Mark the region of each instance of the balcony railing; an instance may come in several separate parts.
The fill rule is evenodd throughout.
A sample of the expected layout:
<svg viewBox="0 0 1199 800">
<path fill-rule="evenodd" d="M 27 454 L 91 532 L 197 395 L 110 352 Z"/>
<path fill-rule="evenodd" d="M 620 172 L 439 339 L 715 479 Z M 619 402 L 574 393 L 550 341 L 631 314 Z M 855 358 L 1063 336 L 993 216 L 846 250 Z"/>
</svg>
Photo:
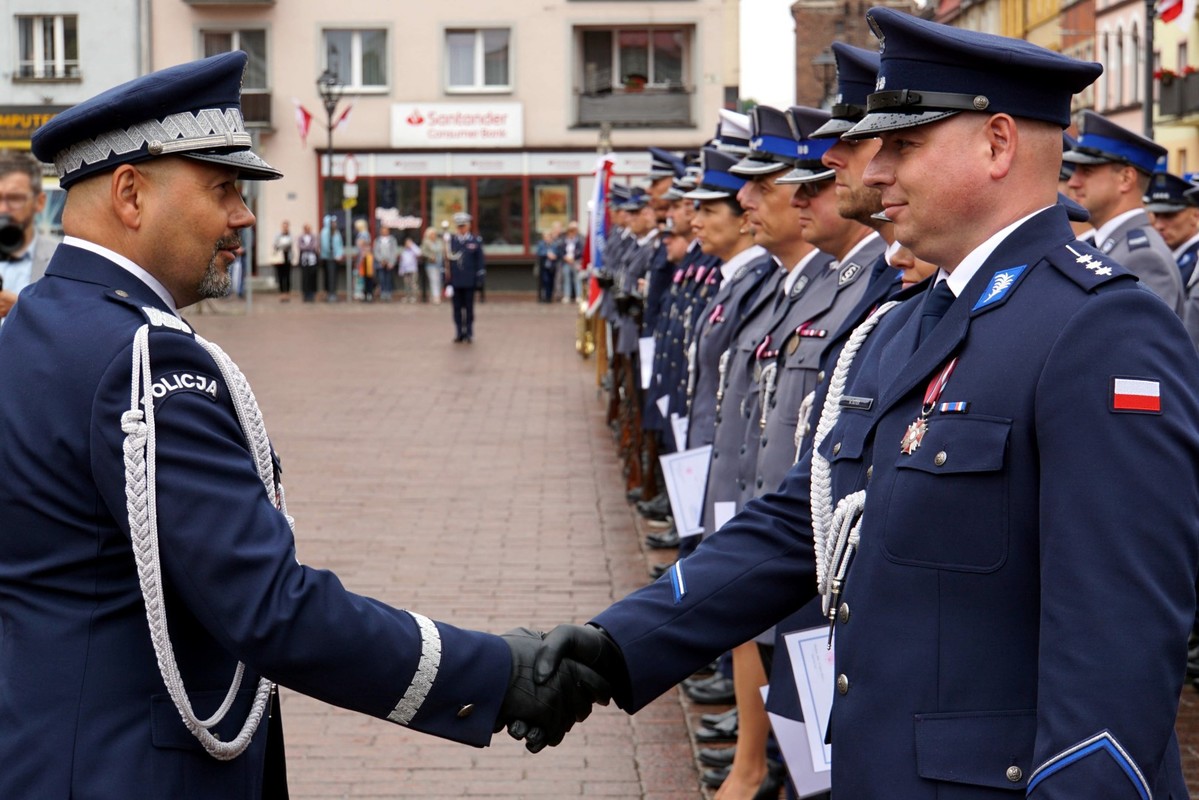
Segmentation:
<svg viewBox="0 0 1199 800">
<path fill-rule="evenodd" d="M 243 118 L 247 127 L 254 128 L 272 128 L 271 104 L 272 96 L 269 91 L 259 90 L 243 90 L 241 98 Z"/>
<path fill-rule="evenodd" d="M 694 127 L 692 105 L 694 89 L 687 87 L 657 88 L 646 87 L 633 90 L 617 88 L 577 94 L 577 127 L 598 127 L 605 123 L 618 127 Z"/>
<path fill-rule="evenodd" d="M 1174 76 L 1170 78 L 1161 78 L 1159 88 L 1159 98 L 1160 112 L 1162 116 L 1186 116 L 1199 113 L 1199 73 L 1192 73 L 1182 76 Z"/>
</svg>

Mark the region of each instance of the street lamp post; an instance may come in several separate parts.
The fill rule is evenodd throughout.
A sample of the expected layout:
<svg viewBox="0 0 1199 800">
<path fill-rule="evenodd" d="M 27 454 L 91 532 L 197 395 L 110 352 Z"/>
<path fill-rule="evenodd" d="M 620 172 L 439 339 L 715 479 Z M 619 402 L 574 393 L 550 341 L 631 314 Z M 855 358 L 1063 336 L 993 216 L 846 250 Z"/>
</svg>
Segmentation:
<svg viewBox="0 0 1199 800">
<path fill-rule="evenodd" d="M 830 47 L 823 50 L 811 59 L 813 70 L 821 84 L 822 90 L 822 96 L 820 102 L 820 107 L 826 109 L 831 108 L 830 96 L 833 92 L 836 78 L 836 59 Z"/>
<path fill-rule="evenodd" d="M 325 176 L 331 180 L 333 174 L 332 160 L 333 156 L 333 136 L 335 113 L 344 89 L 340 83 L 337 74 L 329 69 L 325 69 L 315 83 L 326 112 L 327 139 Z M 349 261 L 347 257 L 347 298 L 352 297 L 352 287 L 349 274 Z M 330 238 L 330 251 L 332 251 L 332 232 Z M 327 287 L 331 296 L 334 287 Z M 325 280 L 329 281 L 329 277 L 326 270 Z M 322 183 L 322 196 L 326 195 Z M 343 232 L 343 243 L 347 233 Z"/>
</svg>

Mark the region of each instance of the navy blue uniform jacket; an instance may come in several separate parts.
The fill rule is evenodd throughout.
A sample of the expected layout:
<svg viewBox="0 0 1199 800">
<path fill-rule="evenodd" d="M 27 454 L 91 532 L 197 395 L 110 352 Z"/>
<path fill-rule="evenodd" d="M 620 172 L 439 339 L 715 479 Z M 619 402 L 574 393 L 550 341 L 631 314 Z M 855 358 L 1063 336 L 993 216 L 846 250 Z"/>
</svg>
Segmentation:
<svg viewBox="0 0 1199 800">
<path fill-rule="evenodd" d="M 832 701 L 833 795 L 854 800 L 998 800 L 1022 792 L 1037 800 L 1186 798 L 1173 728 L 1194 612 L 1199 520 L 1199 358 L 1171 308 L 1094 250 L 1074 240 L 1063 211 L 1053 207 L 1027 221 L 994 250 L 930 336 L 916 348 L 922 297 L 890 311 L 866 343 L 845 395 L 855 397 L 821 447 L 832 464 L 833 499 L 867 488 L 860 547 L 850 567 L 843 596 L 846 622 L 836 625 L 836 673 L 844 682 Z M 621 707 L 639 708 L 717 653 L 747 639 L 813 597 L 815 582 L 809 499 L 810 460 L 803 458 L 777 492 L 754 501 L 675 570 L 595 617 L 623 651 L 633 688 Z M 934 408 L 922 446 L 909 456 L 899 450 L 906 429 L 919 415 L 927 384 L 954 354 L 961 356 L 940 400 L 967 404 L 954 414 Z M 1114 377 L 1158 382 L 1161 413 L 1128 413 L 1112 393 Z"/>
<path fill-rule="evenodd" d="M 259 798 L 267 729 L 265 718 L 247 751 L 230 762 L 217 761 L 199 748 L 168 697 L 153 652 L 128 531 L 120 418 L 130 403 L 131 344 L 148 307 L 171 313 L 146 285 L 105 258 L 71 245 L 62 245 L 43 279 L 28 290 L 0 334 L 0 474 L 0 630 L 0 797 L 45 800 Z M 158 527 L 169 627 L 185 685 L 201 719 L 217 709 L 240 660 L 247 664 L 239 699 L 218 731 L 226 742 L 241 728 L 259 675 L 335 705 L 385 719 L 404 695 L 422 657 L 422 634 L 411 614 L 347 591 L 332 573 L 299 565 L 289 524 L 270 502 L 249 455 L 225 384 L 211 356 L 188 333 L 153 327 L 149 344 L 156 398 Z M 510 651 L 500 638 L 435 623 L 441 639 L 435 681 L 408 727 L 476 745 L 488 743 L 510 672 Z M 473 714 L 458 716 L 467 703 L 475 703 Z"/>
</svg>

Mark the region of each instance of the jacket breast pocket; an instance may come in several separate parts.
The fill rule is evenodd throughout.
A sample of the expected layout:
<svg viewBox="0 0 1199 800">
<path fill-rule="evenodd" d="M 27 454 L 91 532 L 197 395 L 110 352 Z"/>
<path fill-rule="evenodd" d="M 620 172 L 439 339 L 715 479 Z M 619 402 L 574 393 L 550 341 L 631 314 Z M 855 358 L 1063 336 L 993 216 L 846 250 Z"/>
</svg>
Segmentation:
<svg viewBox="0 0 1199 800">
<path fill-rule="evenodd" d="M 894 477 L 887 500 L 882 542 L 884 553 L 894 563 L 970 572 L 991 572 L 1001 567 L 1007 558 L 1009 529 L 1009 472 L 1006 461 L 1012 420 L 980 416 L 939 416 L 932 419 L 918 449 L 908 456 L 895 447 Z"/>
<path fill-rule="evenodd" d="M 917 767 L 919 777 L 931 780 L 1024 793 L 1031 770 L 1036 727 L 1035 711 L 1031 710 L 918 714 L 914 717 Z"/>
<path fill-rule="evenodd" d="M 842 462 L 863 460 L 868 450 L 868 441 L 871 433 L 874 417 L 872 413 L 851 410 L 842 408 L 837 423 L 821 442 L 819 452 L 832 465 L 838 465 Z M 815 431 L 820 420 L 821 408 L 812 408 L 812 424 Z"/>
</svg>

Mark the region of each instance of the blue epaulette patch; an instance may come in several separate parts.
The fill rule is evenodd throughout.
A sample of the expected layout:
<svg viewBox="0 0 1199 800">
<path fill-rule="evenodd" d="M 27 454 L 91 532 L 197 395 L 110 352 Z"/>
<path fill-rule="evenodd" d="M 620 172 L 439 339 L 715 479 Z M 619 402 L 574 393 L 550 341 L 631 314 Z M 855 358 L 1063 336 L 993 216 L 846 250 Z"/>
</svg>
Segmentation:
<svg viewBox="0 0 1199 800">
<path fill-rule="evenodd" d="M 1083 288 L 1089 290 L 1104 283 L 1129 275 L 1126 269 L 1085 243 L 1076 240 L 1047 254 L 1045 258 L 1061 272 Z"/>
<path fill-rule="evenodd" d="M 1143 229 L 1135 229 L 1128 234 L 1127 243 L 1130 250 L 1138 249 L 1149 246 L 1150 242 L 1148 235 Z"/>
<path fill-rule="evenodd" d="M 1015 286 L 1019 277 L 1027 268 L 1026 264 L 1011 267 L 997 272 L 993 275 L 985 290 L 971 310 L 975 311 L 999 303 Z"/>
</svg>

